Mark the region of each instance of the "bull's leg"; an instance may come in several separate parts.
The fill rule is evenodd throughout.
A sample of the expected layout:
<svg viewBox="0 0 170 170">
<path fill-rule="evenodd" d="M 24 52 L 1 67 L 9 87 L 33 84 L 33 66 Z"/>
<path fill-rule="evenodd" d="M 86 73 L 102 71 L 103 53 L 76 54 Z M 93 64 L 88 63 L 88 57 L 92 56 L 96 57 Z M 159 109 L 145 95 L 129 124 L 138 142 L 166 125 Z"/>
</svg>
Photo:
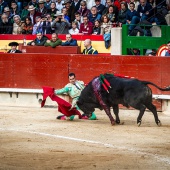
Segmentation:
<svg viewBox="0 0 170 170">
<path fill-rule="evenodd" d="M 141 104 L 131 105 L 131 106 L 140 111 L 138 117 L 137 118 L 137 122 L 138 126 L 140 126 L 142 121 L 142 118 L 144 114 L 146 108 L 145 105 L 144 105 L 140 103 Z"/>
<path fill-rule="evenodd" d="M 108 116 L 111 122 L 111 125 L 114 125 L 115 123 L 115 121 L 112 115 L 111 116 L 110 108 L 105 105 L 107 104 L 103 105 L 102 106 L 104 110 Z"/>
<path fill-rule="evenodd" d="M 116 119 L 116 123 L 119 124 L 120 124 L 119 113 L 119 109 L 118 105 L 113 105 L 113 111 L 115 115 Z"/>
<path fill-rule="evenodd" d="M 156 124 L 159 126 L 161 126 L 161 121 L 159 120 L 156 108 L 152 103 L 148 103 L 150 104 L 146 104 L 146 107 L 153 113 L 155 120 Z"/>
</svg>

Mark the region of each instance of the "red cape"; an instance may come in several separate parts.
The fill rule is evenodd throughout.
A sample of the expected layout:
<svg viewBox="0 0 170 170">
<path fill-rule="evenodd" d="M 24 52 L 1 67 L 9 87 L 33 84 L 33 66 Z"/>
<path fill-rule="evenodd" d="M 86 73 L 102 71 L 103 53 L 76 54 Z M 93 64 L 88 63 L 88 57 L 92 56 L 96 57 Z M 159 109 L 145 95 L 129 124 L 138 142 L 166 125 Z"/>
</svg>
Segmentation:
<svg viewBox="0 0 170 170">
<path fill-rule="evenodd" d="M 42 108 L 45 104 L 47 96 L 48 97 L 50 97 L 52 101 L 56 101 L 58 104 L 58 111 L 62 113 L 63 114 L 68 117 L 74 115 L 78 115 L 80 120 L 81 118 L 82 117 L 80 113 L 75 107 L 70 110 L 71 106 L 71 104 L 61 98 L 54 94 L 54 91 L 55 89 L 51 87 L 45 87 L 44 85 L 43 90 L 43 100 L 41 104 L 41 106 Z"/>
</svg>

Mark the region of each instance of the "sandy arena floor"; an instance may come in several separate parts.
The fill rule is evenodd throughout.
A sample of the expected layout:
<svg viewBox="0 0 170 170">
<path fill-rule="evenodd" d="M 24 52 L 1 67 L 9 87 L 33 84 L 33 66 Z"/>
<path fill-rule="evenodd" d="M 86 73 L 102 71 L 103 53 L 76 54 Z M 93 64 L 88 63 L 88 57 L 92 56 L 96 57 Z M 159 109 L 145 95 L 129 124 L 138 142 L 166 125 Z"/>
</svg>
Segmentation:
<svg viewBox="0 0 170 170">
<path fill-rule="evenodd" d="M 153 116 L 150 112 L 146 112 L 143 118 L 142 125 L 138 128 L 135 122 L 139 111 L 131 110 L 120 110 L 120 118 L 124 125 L 119 125 L 111 126 L 108 118 L 103 111 L 96 111 L 98 120 L 94 121 L 88 120 L 80 120 L 76 117 L 75 121 L 63 121 L 54 119 L 61 114 L 57 112 L 57 108 L 18 107 L 10 107 L 0 106 L 0 170 L 54 170 L 52 169 L 73 170 L 119 170 L 127 169 L 142 170 L 166 170 L 170 169 L 170 114 L 158 113 L 163 126 L 159 127 L 155 124 Z"/>
</svg>

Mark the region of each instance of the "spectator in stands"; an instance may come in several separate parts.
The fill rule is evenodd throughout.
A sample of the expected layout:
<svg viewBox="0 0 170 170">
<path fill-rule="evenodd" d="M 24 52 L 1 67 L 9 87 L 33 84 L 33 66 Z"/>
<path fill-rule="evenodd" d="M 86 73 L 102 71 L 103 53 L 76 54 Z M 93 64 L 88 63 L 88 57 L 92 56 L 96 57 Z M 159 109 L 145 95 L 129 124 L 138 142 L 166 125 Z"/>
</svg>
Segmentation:
<svg viewBox="0 0 170 170">
<path fill-rule="evenodd" d="M 33 25 L 30 17 L 26 17 L 24 23 L 22 31 L 22 34 L 32 34 L 33 29 Z"/>
<path fill-rule="evenodd" d="M 64 18 L 64 17 L 63 13 L 57 11 L 57 12 L 54 16 L 56 17 L 52 23 L 52 28 L 55 28 L 55 32 L 58 34 L 67 34 L 69 29 L 70 25 Z"/>
<path fill-rule="evenodd" d="M 107 50 L 110 46 L 111 44 L 111 33 L 112 23 L 110 21 L 108 16 L 107 15 L 103 15 L 102 17 L 101 32 L 101 36 L 102 34 L 105 42 L 105 46 Z"/>
<path fill-rule="evenodd" d="M 44 46 L 44 45 L 46 42 L 48 38 L 41 33 L 42 32 L 37 32 L 36 37 L 36 39 L 28 43 L 27 45 L 36 46 Z"/>
<path fill-rule="evenodd" d="M 86 16 L 84 16 L 83 19 L 83 23 L 81 23 L 79 33 L 83 35 L 91 35 L 93 31 L 93 24 L 92 23 L 88 21 L 88 17 Z"/>
<path fill-rule="evenodd" d="M 101 31 L 101 25 L 100 20 L 95 20 L 93 30 L 92 35 L 100 35 Z"/>
<path fill-rule="evenodd" d="M 2 0 L 0 0 L 0 16 L 3 14 L 5 6 L 6 7 L 8 7 L 8 3 L 6 1 Z"/>
<path fill-rule="evenodd" d="M 72 27 L 69 31 L 69 34 L 74 35 L 74 34 L 78 34 L 79 32 L 78 25 L 76 21 L 73 21 L 72 23 Z"/>
<path fill-rule="evenodd" d="M 42 20 L 40 16 L 36 16 L 36 22 L 33 26 L 33 31 L 32 33 L 34 36 L 37 32 L 41 32 L 42 34 L 43 29 L 42 31 L 43 19 Z"/>
<path fill-rule="evenodd" d="M 80 6 L 80 4 L 81 0 L 73 0 L 71 6 L 73 6 L 74 12 L 75 13 L 79 10 Z"/>
<path fill-rule="evenodd" d="M 12 19 L 9 7 L 5 7 L 4 9 L 4 13 L 7 15 L 8 21 L 9 23 L 13 23 L 13 19 Z"/>
<path fill-rule="evenodd" d="M 112 0 L 106 0 L 106 8 L 103 10 L 102 15 L 106 14 L 108 12 L 108 8 L 110 5 L 114 5 L 113 4 Z M 117 8 L 117 7 L 114 6 L 114 8 L 118 9 Z M 118 11 L 118 10 L 117 9 L 117 11 Z"/>
<path fill-rule="evenodd" d="M 119 0 L 114 0 L 113 5 L 117 7 L 118 11 L 122 8 L 121 7 Z"/>
<path fill-rule="evenodd" d="M 95 0 L 95 6 L 97 9 L 97 13 L 101 15 L 102 15 L 102 14 L 106 7 L 102 4 L 101 5 L 101 0 Z"/>
<path fill-rule="evenodd" d="M 81 1 L 80 5 L 81 5 L 80 9 L 78 11 L 80 14 L 81 18 L 81 22 L 83 22 L 83 17 L 86 16 L 88 17 L 90 13 L 90 11 L 91 10 L 87 9 L 87 5 L 86 1 Z"/>
<path fill-rule="evenodd" d="M 32 0 L 29 2 L 29 6 L 33 6 L 37 9 L 38 9 L 38 5 L 37 0 Z"/>
<path fill-rule="evenodd" d="M 135 10 L 135 4 L 132 2 L 129 4 L 130 10 L 127 11 L 126 18 L 126 23 L 130 26 L 128 27 L 129 31 L 129 35 L 133 29 L 134 29 L 136 25 L 134 24 L 138 24 L 140 21 L 140 17 L 139 13 Z"/>
<path fill-rule="evenodd" d="M 53 16 L 57 13 L 56 4 L 55 2 L 52 2 L 50 6 L 50 9 L 47 10 L 47 14 L 48 12 L 51 16 L 53 20 L 55 17 Z"/>
<path fill-rule="evenodd" d="M 79 12 L 76 12 L 75 15 L 75 20 L 73 21 L 77 22 L 78 26 L 78 29 L 80 29 L 80 25 L 82 22 L 81 21 L 81 17 Z"/>
<path fill-rule="evenodd" d="M 78 46 L 77 41 L 76 39 L 73 39 L 71 34 L 66 34 L 66 41 L 62 43 L 62 46 Z"/>
<path fill-rule="evenodd" d="M 57 37 L 59 36 L 55 33 L 54 32 L 51 36 L 51 40 L 47 40 L 45 44 L 43 45 L 47 47 L 47 46 L 51 46 L 52 48 L 56 48 L 54 47 L 58 46 L 62 44 L 62 40 Z"/>
<path fill-rule="evenodd" d="M 51 5 L 51 0 L 46 0 L 46 1 L 44 5 L 47 10 L 49 10 Z"/>
<path fill-rule="evenodd" d="M 64 3 L 63 4 L 67 10 L 67 14 L 70 19 L 71 22 L 74 21 L 75 18 L 74 13 L 75 9 L 74 8 L 76 7 L 72 6 L 71 5 L 72 1 L 70 0 L 64 0 Z"/>
<path fill-rule="evenodd" d="M 61 11 L 64 6 L 63 3 L 65 2 L 62 0 L 56 0 L 56 7 L 57 11 Z"/>
<path fill-rule="evenodd" d="M 118 20 L 118 16 L 116 12 L 115 10 L 114 12 L 115 9 L 113 5 L 110 5 L 108 8 L 108 12 L 106 14 L 108 17 L 110 22 L 116 27 L 116 24 Z"/>
<path fill-rule="evenodd" d="M 70 17 L 69 19 L 67 8 L 63 7 L 62 11 L 61 11 L 63 14 L 65 20 L 69 23 L 70 23 Z"/>
<path fill-rule="evenodd" d="M 136 48 L 132 48 L 134 49 L 129 49 L 128 55 L 140 55 L 140 50 Z"/>
<path fill-rule="evenodd" d="M 95 20 L 100 20 L 101 19 L 101 15 L 97 12 L 97 7 L 93 6 L 91 9 L 91 13 L 89 14 L 89 18 L 88 16 L 90 22 L 94 24 L 92 25 L 94 25 Z"/>
<path fill-rule="evenodd" d="M 0 27 L 0 34 L 12 34 L 13 27 L 12 23 L 8 20 L 8 17 L 4 12 L 1 16 Z"/>
<path fill-rule="evenodd" d="M 21 11 L 18 9 L 16 1 L 12 1 L 11 4 L 11 15 L 12 17 L 16 15 L 20 15 L 19 16 L 21 15 Z"/>
<path fill-rule="evenodd" d="M 39 0 L 38 4 L 39 6 L 37 10 L 37 12 L 41 13 L 41 16 L 44 16 L 47 12 L 47 10 L 44 4 L 45 4 L 44 0 Z"/>
<path fill-rule="evenodd" d="M 46 14 L 45 16 L 46 17 L 42 19 L 42 33 L 45 34 L 52 34 L 53 32 L 52 27 L 51 29 L 52 21 L 52 16 L 51 18 L 50 14 Z"/>
<path fill-rule="evenodd" d="M 159 24 L 159 22 L 157 18 L 155 17 L 154 16 L 154 12 L 153 14 L 154 10 L 153 11 L 152 6 L 149 4 L 151 3 L 149 3 L 145 0 L 140 0 L 140 5 L 139 3 L 137 11 L 140 15 L 141 19 L 141 21 L 146 20 L 151 23 L 157 22 L 155 23 Z"/>
<path fill-rule="evenodd" d="M 121 3 L 121 8 L 118 14 L 118 26 L 121 27 L 122 27 L 123 24 L 126 24 L 126 17 L 128 9 L 127 4 L 128 3 L 122 2 Z"/>
<path fill-rule="evenodd" d="M 55 90 L 55 94 L 58 95 L 65 94 L 69 95 L 69 96 L 72 100 L 72 107 L 76 107 L 77 110 L 80 110 L 76 104 L 76 102 L 77 102 L 82 90 L 83 90 L 85 86 L 84 87 L 84 82 L 82 81 L 77 81 L 76 79 L 76 75 L 74 73 L 70 73 L 68 76 L 69 80 L 69 83 L 62 88 L 63 89 Z M 65 115 L 61 115 L 56 118 L 58 119 L 63 120 L 70 119 L 68 120 L 73 120 L 75 116 L 76 115 L 73 115 L 67 118 Z M 96 116 L 94 112 L 93 112 L 90 118 L 86 118 L 84 114 L 82 115 L 82 119 L 96 120 Z"/>
<path fill-rule="evenodd" d="M 23 53 L 19 50 L 17 50 L 17 46 L 20 45 L 16 42 L 12 42 L 8 44 L 10 45 L 8 46 L 11 46 L 11 50 L 10 50 L 6 53 Z"/>
<path fill-rule="evenodd" d="M 19 15 L 15 15 L 13 18 L 13 22 L 14 21 L 12 34 L 22 34 L 22 24 L 21 19 Z"/>
<path fill-rule="evenodd" d="M 21 13 L 21 20 L 24 21 L 26 17 L 27 17 L 29 13 L 28 8 L 28 3 L 26 2 L 23 3 L 23 8 L 24 8 Z"/>
<path fill-rule="evenodd" d="M 128 7 L 130 10 L 130 4 L 132 1 L 135 5 L 135 8 L 136 12 L 139 4 L 139 1 L 137 0 L 130 0 L 129 4 L 128 2 Z"/>
<path fill-rule="evenodd" d="M 36 9 L 32 4 L 31 7 L 30 5 L 28 9 L 29 13 L 28 16 L 31 18 L 33 26 L 36 22 L 36 18 L 37 16 L 41 16 L 41 13 L 40 13 L 35 10 Z"/>
<path fill-rule="evenodd" d="M 170 56 L 170 41 L 168 41 L 167 46 L 168 50 L 166 51 L 165 56 Z"/>
<path fill-rule="evenodd" d="M 85 49 L 83 50 L 83 54 L 87 54 L 85 55 L 90 54 L 98 54 L 98 51 L 92 47 L 92 43 L 90 39 L 86 39 L 84 42 L 84 45 Z"/>
</svg>

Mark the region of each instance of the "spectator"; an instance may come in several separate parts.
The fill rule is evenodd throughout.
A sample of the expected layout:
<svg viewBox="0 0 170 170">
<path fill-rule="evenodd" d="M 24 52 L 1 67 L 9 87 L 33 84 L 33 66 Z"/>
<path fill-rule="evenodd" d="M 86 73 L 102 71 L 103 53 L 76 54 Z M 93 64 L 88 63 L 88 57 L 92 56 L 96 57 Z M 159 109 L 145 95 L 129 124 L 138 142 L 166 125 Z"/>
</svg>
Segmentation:
<svg viewBox="0 0 170 170">
<path fill-rule="evenodd" d="M 29 2 L 29 6 L 33 6 L 37 9 L 38 9 L 38 5 L 37 0 L 32 0 Z"/>
<path fill-rule="evenodd" d="M 40 13 L 36 11 L 34 6 L 32 5 L 31 6 L 30 5 L 28 9 L 29 13 L 28 16 L 31 18 L 33 26 L 36 22 L 36 18 L 37 16 L 41 16 L 41 13 Z"/>
<path fill-rule="evenodd" d="M 13 27 L 12 23 L 8 20 L 8 16 L 4 13 L 1 15 L 0 30 L 0 34 L 12 34 Z"/>
<path fill-rule="evenodd" d="M 56 48 L 54 47 L 58 46 L 62 44 L 62 40 L 57 37 L 59 36 L 55 33 L 53 33 L 51 37 L 52 37 L 51 40 L 47 40 L 45 44 L 43 45 L 47 47 L 47 46 L 51 46 L 52 48 Z"/>
<path fill-rule="evenodd" d="M 69 34 L 74 35 L 74 34 L 78 34 L 79 33 L 79 29 L 77 28 L 78 26 L 77 22 L 75 21 L 72 22 L 72 27 L 69 31 Z"/>
<path fill-rule="evenodd" d="M 10 50 L 6 53 L 23 53 L 19 50 L 17 50 L 17 46 L 20 45 L 16 42 L 12 42 L 8 44 L 10 45 L 8 46 L 11 46 L 11 50 Z"/>
<path fill-rule="evenodd" d="M 36 39 L 28 43 L 27 45 L 36 46 L 44 46 L 44 45 L 46 42 L 48 38 L 41 33 L 42 32 L 37 32 L 36 37 Z"/>
<path fill-rule="evenodd" d="M 91 13 L 90 13 L 89 17 L 88 17 L 90 22 L 94 24 L 92 25 L 94 25 L 95 20 L 100 20 L 101 19 L 101 15 L 97 12 L 97 7 L 93 6 L 91 9 Z"/>
<path fill-rule="evenodd" d="M 44 5 L 47 10 L 49 10 L 51 5 L 51 0 L 46 0 L 46 1 Z"/>
<path fill-rule="evenodd" d="M 116 27 L 116 23 L 118 20 L 118 16 L 113 5 L 110 5 L 108 8 L 108 12 L 106 14 L 108 17 L 110 22 L 114 24 Z"/>
<path fill-rule="evenodd" d="M 73 6 L 74 12 L 75 13 L 79 10 L 80 6 L 80 4 L 81 0 L 73 0 L 72 4 L 70 5 Z"/>
<path fill-rule="evenodd" d="M 83 54 L 87 54 L 85 55 L 90 54 L 98 54 L 98 51 L 92 47 L 92 44 L 90 39 L 86 39 L 84 42 L 84 45 L 85 49 L 83 50 Z"/>
<path fill-rule="evenodd" d="M 57 95 L 66 94 L 70 96 L 71 99 L 72 97 L 72 108 L 75 107 L 76 107 L 77 110 L 79 110 L 78 106 L 76 105 L 76 101 L 77 102 L 80 95 L 85 86 L 84 87 L 84 82 L 82 81 L 78 81 L 77 82 L 76 77 L 74 73 L 70 73 L 68 76 L 69 80 L 69 82 L 64 88 L 57 90 L 55 90 L 55 94 Z M 57 117 L 57 119 L 64 120 L 66 120 L 67 119 L 65 115 L 61 115 Z M 96 116 L 94 112 L 93 112 L 90 118 L 88 119 L 91 120 L 96 120 Z M 69 117 L 68 116 L 69 120 L 73 120 L 75 116 L 76 115 L 73 115 Z M 86 117 L 83 113 L 82 118 L 82 119 L 86 119 Z"/>
<path fill-rule="evenodd" d="M 62 46 L 78 46 L 77 41 L 78 40 L 72 39 L 72 35 L 70 34 L 66 34 L 66 41 L 62 43 Z"/>
<path fill-rule="evenodd" d="M 75 18 L 74 13 L 74 6 L 71 6 L 71 0 L 64 0 L 64 3 L 63 4 L 67 10 L 67 14 L 70 19 L 71 22 L 74 21 Z"/>
<path fill-rule="evenodd" d="M 128 12 L 127 4 L 125 2 L 121 2 L 121 8 L 118 14 L 118 26 L 121 27 L 122 27 L 123 24 L 126 24 L 126 20 L 127 10 Z"/>
<path fill-rule="evenodd" d="M 3 0 L 0 0 L 0 16 L 3 14 L 5 6 L 6 7 L 8 7 L 8 3 Z"/>
<path fill-rule="evenodd" d="M 70 17 L 69 19 L 67 8 L 63 7 L 62 12 L 64 16 L 64 18 L 69 24 L 70 22 Z"/>
<path fill-rule="evenodd" d="M 100 35 L 101 31 L 101 27 L 100 20 L 95 20 L 94 24 L 93 31 L 92 35 Z"/>
<path fill-rule="evenodd" d="M 20 15 L 19 16 L 21 15 L 21 11 L 18 9 L 16 1 L 12 1 L 11 4 L 11 15 L 12 17 L 16 15 Z"/>
<path fill-rule="evenodd" d="M 101 5 L 101 0 L 95 0 L 95 6 L 97 9 L 97 13 L 101 15 L 102 15 L 102 14 L 106 7 L 102 4 Z"/>
<path fill-rule="evenodd" d="M 41 16 L 44 16 L 47 12 L 47 10 L 44 4 L 45 4 L 44 0 L 39 0 L 38 4 L 39 6 L 37 10 L 37 12 L 41 13 Z"/>
<path fill-rule="evenodd" d="M 87 9 L 87 6 L 86 1 L 81 1 L 80 5 L 81 5 L 80 9 L 78 11 L 80 14 L 81 18 L 81 22 L 83 22 L 83 17 L 86 16 L 88 17 L 90 13 L 90 11 L 91 10 Z"/>
<path fill-rule="evenodd" d="M 9 7 L 5 7 L 4 9 L 4 13 L 7 15 L 8 21 L 9 23 L 13 24 L 13 19 L 12 19 Z"/>
<path fill-rule="evenodd" d="M 27 17 L 29 13 L 28 8 L 28 3 L 26 2 L 23 3 L 23 8 L 24 8 L 21 13 L 21 20 L 24 21 L 26 17 Z"/>
<path fill-rule="evenodd" d="M 168 41 L 167 46 L 168 50 L 166 51 L 165 56 L 170 56 L 170 41 Z"/>
<path fill-rule="evenodd" d="M 52 34 L 53 32 L 52 27 L 51 29 L 52 23 L 52 16 L 51 18 L 50 14 L 46 14 L 45 17 L 44 19 L 43 17 L 42 24 L 42 33 L 45 34 Z"/>
<path fill-rule="evenodd" d="M 93 24 L 92 23 L 88 21 L 88 17 L 86 16 L 83 17 L 83 22 L 80 26 L 80 28 L 79 33 L 85 35 L 91 35 L 93 30 Z"/>
<path fill-rule="evenodd" d="M 56 4 L 55 2 L 52 2 L 50 6 L 50 9 L 47 10 L 47 13 L 51 15 L 52 19 L 52 21 L 55 17 L 53 16 L 57 13 Z"/>
<path fill-rule="evenodd" d="M 128 2 L 128 7 L 130 10 L 130 4 L 131 2 L 135 4 L 135 8 L 136 12 L 139 4 L 139 1 L 137 0 L 130 0 L 129 4 Z"/>
<path fill-rule="evenodd" d="M 121 7 L 119 0 L 114 0 L 113 5 L 117 7 L 118 11 L 122 8 Z"/>
<path fill-rule="evenodd" d="M 131 48 L 128 54 L 129 55 L 140 55 L 140 50 L 136 48 L 133 48 L 132 50 Z"/>
<path fill-rule="evenodd" d="M 36 16 L 36 22 L 33 27 L 33 32 L 32 33 L 34 36 L 37 32 L 41 32 L 42 34 L 43 29 L 42 31 L 43 19 L 42 20 L 40 16 Z"/>
<path fill-rule="evenodd" d="M 80 29 L 80 25 L 82 22 L 81 21 L 81 17 L 79 12 L 76 12 L 75 15 L 75 20 L 73 21 L 77 22 L 78 28 L 79 29 Z"/>
<path fill-rule="evenodd" d="M 56 16 L 55 20 L 52 22 L 52 28 L 55 28 L 55 32 L 58 34 L 67 34 L 69 29 L 70 24 L 64 19 L 63 13 L 57 11 L 57 13 L 53 16 Z"/>
<path fill-rule="evenodd" d="M 112 0 L 106 0 L 106 8 L 103 10 L 102 15 L 106 14 L 108 12 L 108 8 L 110 5 L 114 5 L 113 4 Z M 118 9 L 117 8 L 117 7 L 114 6 L 114 8 Z"/>
<path fill-rule="evenodd" d="M 30 17 L 26 17 L 25 20 L 22 31 L 22 34 L 32 34 L 33 29 L 33 25 Z"/>
<path fill-rule="evenodd" d="M 12 34 L 22 34 L 22 24 L 21 19 L 19 15 L 15 15 L 13 18 L 14 21 Z"/>
<path fill-rule="evenodd" d="M 103 15 L 102 18 L 101 32 L 101 36 L 102 34 L 105 42 L 105 46 L 107 50 L 110 46 L 111 44 L 111 32 L 112 24 L 109 19 L 107 15 Z"/>
<path fill-rule="evenodd" d="M 56 3 L 56 9 L 59 11 L 61 11 L 64 6 L 63 3 L 65 2 L 62 0 L 57 0 Z"/>
<path fill-rule="evenodd" d="M 136 24 L 138 24 L 140 22 L 140 18 L 139 14 L 135 9 L 135 4 L 132 2 L 129 4 L 130 10 L 127 11 L 126 18 L 126 22 L 129 26 L 128 30 L 129 28 L 129 35 L 134 28 L 135 28 Z"/>
</svg>

